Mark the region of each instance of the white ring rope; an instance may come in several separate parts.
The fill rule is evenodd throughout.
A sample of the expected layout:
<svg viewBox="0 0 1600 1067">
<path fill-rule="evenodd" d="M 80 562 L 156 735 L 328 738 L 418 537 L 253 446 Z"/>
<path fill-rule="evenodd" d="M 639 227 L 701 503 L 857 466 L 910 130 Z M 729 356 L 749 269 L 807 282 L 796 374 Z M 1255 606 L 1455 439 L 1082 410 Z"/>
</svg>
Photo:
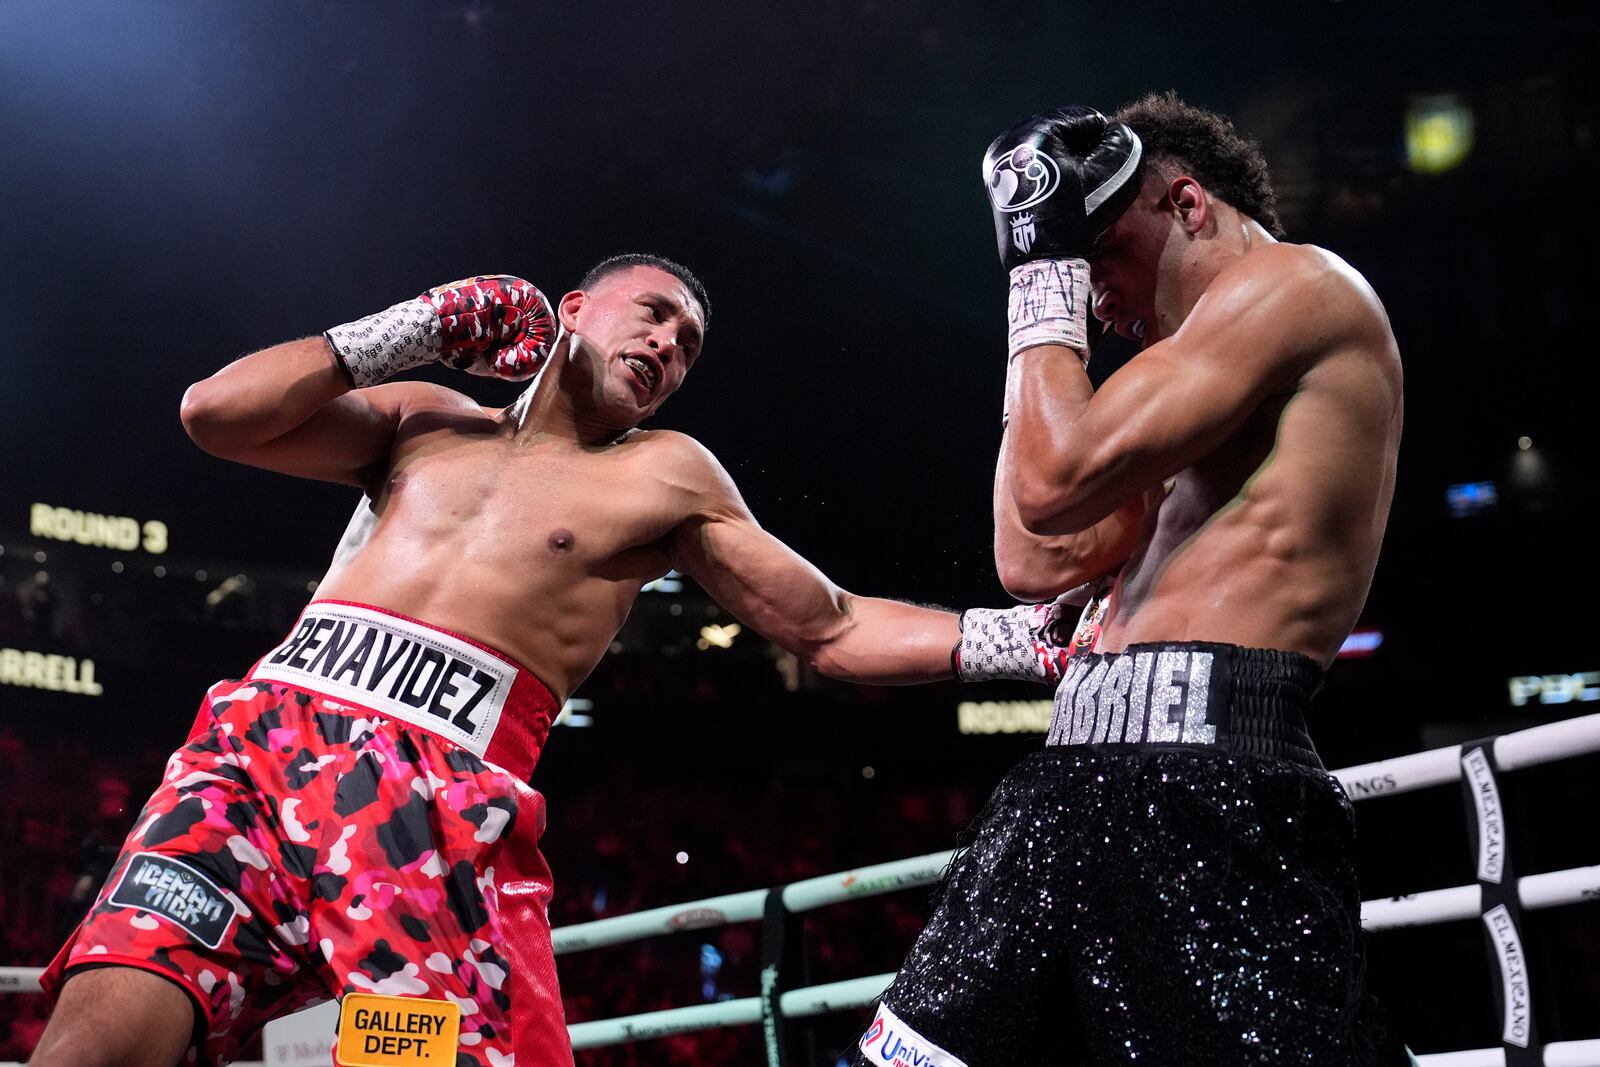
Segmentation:
<svg viewBox="0 0 1600 1067">
<path fill-rule="evenodd" d="M 769 890 L 757 889 L 553 929 L 554 952 L 562 954 L 672 933 L 761 919 Z M 713 1028 L 760 1023 L 760 998 L 751 997 L 568 1025 L 575 1050 Z M 782 902 L 791 913 L 851 900 L 939 882 L 953 852 L 945 851 L 813 878 L 783 887 Z M 1460 747 L 1452 746 L 1333 771 L 1354 802 L 1458 781 L 1461 775 Z M 1534 727 L 1498 737 L 1493 744 L 1495 761 L 1503 772 L 1600 750 L 1599 714 Z M 1433 924 L 1480 917 L 1480 886 L 1468 885 L 1362 902 L 1362 925 L 1369 931 Z M 863 1007 L 880 995 L 895 975 L 889 973 L 783 992 L 778 1003 L 784 1016 L 801 1017 Z M 1517 880 L 1518 897 L 1526 910 L 1600 899 L 1600 865 L 1525 876 Z M 1553 1042 L 1544 1047 L 1544 1067 L 1600 1067 L 1600 1040 Z M 1492 1048 L 1417 1056 L 1422 1067 L 1504 1067 L 1504 1049 Z M 40 968 L 0 967 L 0 992 L 37 992 Z"/>
<path fill-rule="evenodd" d="M 1543 1047 L 1543 1067 L 1594 1067 L 1600 1063 L 1600 1039 L 1549 1043 Z M 1421 1067 L 1505 1067 L 1505 1055 L 1503 1047 L 1419 1055 L 1415 1057 Z"/>
<path fill-rule="evenodd" d="M 35 967 L 0 967 L 0 994 L 9 993 L 36 993 L 41 991 L 39 977 L 43 972 L 43 968 Z"/>
<path fill-rule="evenodd" d="M 1426 925 L 1481 917 L 1481 887 L 1475 884 L 1362 902 L 1362 926 L 1369 931 Z M 1518 896 L 1524 910 L 1536 910 L 1600 898 L 1600 865 L 1520 877 L 1517 881 Z"/>
<path fill-rule="evenodd" d="M 1454 782 L 1460 778 L 1459 746 L 1441 748 L 1333 771 L 1353 801 L 1362 800 Z M 1530 728 L 1496 738 L 1493 748 L 1495 760 L 1500 770 L 1506 772 L 1537 764 L 1565 759 L 1600 750 L 1600 713 Z"/>
<path fill-rule="evenodd" d="M 762 917 L 767 890 L 759 889 L 676 905 L 661 907 L 611 918 L 570 925 L 551 930 L 553 952 L 558 955 L 676 932 L 756 920 Z"/>
<path fill-rule="evenodd" d="M 760 889 L 561 927 L 552 931 L 553 950 L 558 955 L 654 936 L 761 919 L 768 890 Z M 847 900 L 935 883 L 940 879 L 953 851 L 945 851 L 812 878 L 783 887 L 783 903 L 790 912 L 804 912 Z"/>
</svg>

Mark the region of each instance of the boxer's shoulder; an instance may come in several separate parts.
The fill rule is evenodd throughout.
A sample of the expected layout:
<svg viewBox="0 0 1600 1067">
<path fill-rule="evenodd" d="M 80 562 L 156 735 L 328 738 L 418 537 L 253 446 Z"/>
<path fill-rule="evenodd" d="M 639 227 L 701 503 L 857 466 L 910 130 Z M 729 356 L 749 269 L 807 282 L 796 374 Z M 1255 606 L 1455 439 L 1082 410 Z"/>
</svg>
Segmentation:
<svg viewBox="0 0 1600 1067">
<path fill-rule="evenodd" d="M 1289 362 L 1310 366 L 1321 356 L 1353 344 L 1381 343 L 1392 336 L 1384 310 L 1364 278 L 1339 256 L 1313 245 L 1269 243 L 1254 248 L 1221 270 L 1211 282 L 1182 330 L 1192 337 L 1230 341 L 1228 348 L 1244 334 L 1263 360 L 1273 360 L 1273 353 Z"/>
<path fill-rule="evenodd" d="M 1255 246 L 1220 270 L 1207 289 L 1207 294 L 1247 295 L 1252 300 L 1301 300 L 1319 290 L 1349 285 L 1348 277 L 1355 273 L 1338 257 L 1316 246 L 1281 242 L 1267 242 Z"/>
<path fill-rule="evenodd" d="M 710 491 L 731 483 L 728 474 L 714 454 L 694 437 L 678 431 L 660 429 L 636 430 L 631 431 L 615 443 L 618 454 L 636 463 L 655 478 L 693 492 Z"/>
<path fill-rule="evenodd" d="M 1371 287 L 1358 271 L 1337 254 L 1315 245 L 1272 242 L 1257 247 L 1220 272 L 1214 284 L 1224 290 L 1236 290 L 1260 298 L 1270 294 L 1274 301 L 1298 306 L 1302 312 L 1313 311 L 1331 321 L 1346 320 L 1354 324 L 1371 319 L 1374 312 L 1381 315 L 1382 309 Z"/>
<path fill-rule="evenodd" d="M 1289 325 L 1288 343 L 1302 347 L 1314 358 L 1308 370 L 1324 367 L 1330 361 L 1367 368 L 1363 374 L 1394 378 L 1399 374 L 1399 353 L 1385 308 L 1366 279 L 1351 265 L 1337 254 L 1316 246 L 1279 244 L 1260 251 L 1270 253 L 1261 258 L 1268 278 L 1278 277 Z"/>
<path fill-rule="evenodd" d="M 674 462 L 696 466 L 703 464 L 717 464 L 717 460 L 707 448 L 692 437 L 677 430 L 630 430 L 618 440 L 619 445 L 630 446 L 649 456 L 653 462 Z"/>
<path fill-rule="evenodd" d="M 620 454 L 635 457 L 653 463 L 694 464 L 708 461 L 715 464 L 715 457 L 692 436 L 675 430 L 634 428 L 626 431 L 609 446 Z"/>
<path fill-rule="evenodd" d="M 437 383 L 421 380 L 403 380 L 384 383 L 364 389 L 360 394 L 363 398 L 373 398 L 385 404 L 415 408 L 468 409 L 485 412 L 497 413 L 501 409 L 487 408 L 460 391 Z"/>
</svg>

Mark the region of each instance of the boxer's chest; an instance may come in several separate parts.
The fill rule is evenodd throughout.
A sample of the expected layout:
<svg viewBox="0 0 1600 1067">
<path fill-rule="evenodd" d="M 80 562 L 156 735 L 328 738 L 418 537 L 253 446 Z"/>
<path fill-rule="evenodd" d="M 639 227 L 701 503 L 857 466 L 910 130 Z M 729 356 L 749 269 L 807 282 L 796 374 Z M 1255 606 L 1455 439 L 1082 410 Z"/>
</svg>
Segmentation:
<svg viewBox="0 0 1600 1067">
<path fill-rule="evenodd" d="M 671 513 L 671 490 L 654 477 L 639 449 L 585 450 L 560 441 L 521 446 L 504 440 L 490 439 L 444 448 L 415 450 L 394 465 L 377 505 L 382 522 L 458 543 L 471 554 L 502 556 L 517 560 L 524 566 L 592 567 L 661 539 L 679 519 Z"/>
</svg>

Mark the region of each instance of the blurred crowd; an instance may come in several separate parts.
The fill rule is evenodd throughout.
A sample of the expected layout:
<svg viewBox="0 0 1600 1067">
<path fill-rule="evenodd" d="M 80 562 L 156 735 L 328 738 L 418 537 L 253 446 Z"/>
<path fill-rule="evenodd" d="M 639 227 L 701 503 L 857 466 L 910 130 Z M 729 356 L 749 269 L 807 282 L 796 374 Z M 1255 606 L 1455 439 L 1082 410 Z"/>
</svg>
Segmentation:
<svg viewBox="0 0 1600 1067">
<path fill-rule="evenodd" d="M 5 782 L 5 800 L 0 811 L 0 966 L 41 966 L 48 962 L 92 901 L 111 866 L 135 812 L 130 806 L 132 791 L 128 768 L 141 763 L 152 779 L 165 759 L 159 750 L 113 756 L 98 751 L 81 737 L 64 736 L 46 741 L 24 739 L 9 726 L 0 726 L 0 782 Z M 26 1060 L 43 1029 L 48 1006 L 43 996 L 0 996 L 0 1060 Z"/>
</svg>

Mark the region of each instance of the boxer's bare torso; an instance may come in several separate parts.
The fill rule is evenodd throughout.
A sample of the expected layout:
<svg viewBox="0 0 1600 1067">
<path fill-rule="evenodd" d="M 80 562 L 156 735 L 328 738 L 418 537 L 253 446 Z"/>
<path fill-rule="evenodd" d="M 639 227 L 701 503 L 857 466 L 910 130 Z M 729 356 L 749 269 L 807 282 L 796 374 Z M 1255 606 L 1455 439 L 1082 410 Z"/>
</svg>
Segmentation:
<svg viewBox="0 0 1600 1067">
<path fill-rule="evenodd" d="M 1312 345 L 1322 333 L 1335 334 L 1292 386 L 1270 396 L 1219 447 L 1174 478 L 1170 491 L 1154 494 L 1138 549 L 1121 574 L 1111 617 L 1101 637 L 1107 648 L 1181 636 L 1300 651 L 1321 661 L 1329 660 L 1356 621 L 1369 589 L 1394 488 L 1395 464 L 1401 421 L 1399 360 L 1380 307 L 1355 272 L 1318 250 L 1277 245 L 1271 258 L 1326 259 L 1310 269 L 1328 270 L 1328 306 L 1304 308 L 1296 327 Z M 1278 264 L 1264 262 L 1255 270 L 1272 271 Z M 1234 270 L 1252 270 L 1248 256 Z M 1235 343 L 1251 343 L 1245 333 Z"/>
<path fill-rule="evenodd" d="M 454 389 L 415 380 L 351 390 L 323 337 L 293 341 L 244 357 L 191 388 L 184 402 L 185 425 L 198 444 L 225 458 L 295 475 L 362 486 L 368 494 L 317 590 L 317 598 L 375 605 L 475 639 L 517 659 L 563 700 L 587 676 L 609 647 L 644 584 L 676 566 L 748 625 L 832 676 L 890 683 L 947 677 L 950 652 L 959 632 L 955 615 L 847 593 L 758 525 L 720 463 L 693 439 L 671 431 L 634 429 L 678 388 L 699 355 L 704 313 L 685 285 L 664 270 L 637 265 L 565 296 L 559 307 L 566 334 L 525 394 L 506 409 L 484 407 Z"/>
<path fill-rule="evenodd" d="M 1115 478 L 1144 483 L 1145 512 L 1132 553 L 1117 582 L 1098 647 L 1111 652 L 1139 642 L 1202 640 L 1297 651 L 1326 664 L 1355 623 L 1371 582 L 1393 492 L 1402 411 L 1400 359 L 1382 307 L 1361 277 L 1329 252 L 1263 240 L 1252 241 L 1208 282 L 1163 334 L 1107 381 L 1074 420 L 1078 440 L 1104 442 L 1098 470 L 1074 472 L 1065 494 L 1089 502 L 1059 522 L 1066 540 L 1092 533 L 1080 516 L 1103 514 Z"/>
<path fill-rule="evenodd" d="M 707 454 L 683 436 L 665 431 L 634 431 L 615 443 L 589 445 L 517 424 L 515 409 L 482 409 L 462 395 L 418 383 L 400 386 L 418 395 L 398 424 L 392 462 L 369 488 L 374 522 L 340 557 L 318 589 L 318 598 L 378 604 L 484 641 L 526 665 L 560 697 L 570 694 L 604 654 L 643 585 L 672 567 L 670 536 L 702 503 L 713 482 Z"/>
<path fill-rule="evenodd" d="M 847 593 L 758 525 L 715 457 L 681 433 L 634 430 L 679 387 L 698 355 L 705 308 L 670 262 L 622 256 L 602 264 L 558 304 L 562 334 L 536 360 L 544 369 L 512 407 L 485 408 L 453 389 L 418 381 L 365 385 L 322 336 L 291 341 L 247 355 L 190 387 L 181 406 L 185 428 L 198 445 L 220 457 L 283 473 L 362 487 L 367 492 L 317 593 L 318 599 L 362 602 L 468 636 L 514 657 L 564 699 L 603 655 L 644 583 L 674 566 L 697 579 L 714 598 L 753 628 L 830 676 L 885 684 L 948 679 L 960 626 L 954 613 Z M 154 968 L 111 966 L 73 973 L 36 1053 L 36 1063 L 177 1063 L 208 1021 L 196 1000 Z M 537 323 L 547 306 L 526 282 L 491 290 L 490 326 L 512 322 L 507 299 L 538 299 L 513 309 Z M 350 325 L 393 340 L 388 313 Z M 501 345 L 521 345 L 534 331 L 508 331 Z M 394 367 L 417 366 L 414 339 Z M 493 936 L 511 938 L 509 917 Z"/>
</svg>

